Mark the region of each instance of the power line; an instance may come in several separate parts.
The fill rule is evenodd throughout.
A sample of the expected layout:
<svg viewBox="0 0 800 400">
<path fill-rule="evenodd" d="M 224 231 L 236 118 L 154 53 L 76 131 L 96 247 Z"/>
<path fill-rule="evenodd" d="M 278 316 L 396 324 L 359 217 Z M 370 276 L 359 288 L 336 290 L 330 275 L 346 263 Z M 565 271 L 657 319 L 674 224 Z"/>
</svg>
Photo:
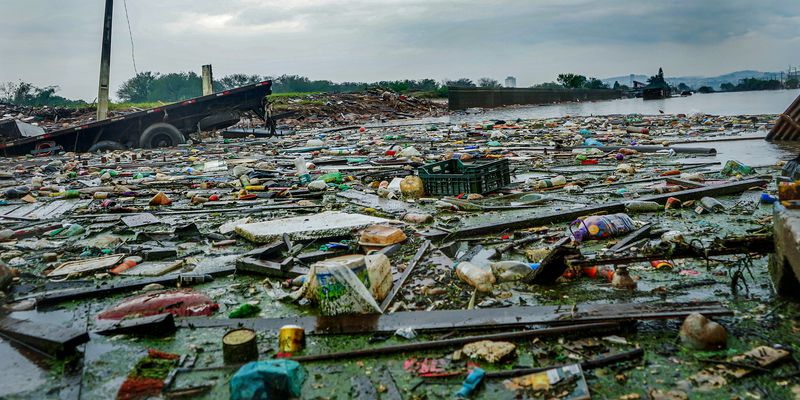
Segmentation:
<svg viewBox="0 0 800 400">
<path fill-rule="evenodd" d="M 127 6 L 127 0 L 123 0 L 123 3 L 125 11 L 127 23 L 129 31 L 129 35 L 131 44 L 131 52 L 134 70 L 135 74 L 138 75 L 138 71 L 137 69 L 135 57 L 134 44 L 128 11 Z"/>
</svg>

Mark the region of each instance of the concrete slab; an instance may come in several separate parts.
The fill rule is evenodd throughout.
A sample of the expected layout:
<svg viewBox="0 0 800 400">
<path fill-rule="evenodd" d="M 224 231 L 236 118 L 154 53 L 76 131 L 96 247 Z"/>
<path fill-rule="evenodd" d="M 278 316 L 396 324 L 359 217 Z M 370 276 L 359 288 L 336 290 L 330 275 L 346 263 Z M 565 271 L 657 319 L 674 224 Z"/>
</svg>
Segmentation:
<svg viewBox="0 0 800 400">
<path fill-rule="evenodd" d="M 294 240 L 300 240 L 349 235 L 352 230 L 362 228 L 372 224 L 393 222 L 391 220 L 359 214 L 353 214 L 337 212 L 327 212 L 322 213 L 240 225 L 235 228 L 236 233 L 250 241 L 258 243 L 268 243 L 280 238 L 286 233 Z"/>
</svg>

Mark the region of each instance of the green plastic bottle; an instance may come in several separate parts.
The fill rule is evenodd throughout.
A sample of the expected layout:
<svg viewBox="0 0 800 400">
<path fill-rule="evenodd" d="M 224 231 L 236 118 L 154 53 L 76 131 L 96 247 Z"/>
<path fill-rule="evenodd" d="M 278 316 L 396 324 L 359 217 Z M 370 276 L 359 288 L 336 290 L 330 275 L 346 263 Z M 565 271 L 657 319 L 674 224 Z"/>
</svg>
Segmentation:
<svg viewBox="0 0 800 400">
<path fill-rule="evenodd" d="M 229 318 L 246 318 L 254 315 L 260 312 L 261 310 L 259 307 L 248 303 L 246 303 L 239 306 L 228 314 Z"/>
<path fill-rule="evenodd" d="M 343 181 L 343 177 L 341 173 L 337 172 L 333 173 L 331 173 L 325 174 L 317 178 L 318 180 L 322 180 L 326 182 L 327 183 L 342 183 Z"/>
</svg>

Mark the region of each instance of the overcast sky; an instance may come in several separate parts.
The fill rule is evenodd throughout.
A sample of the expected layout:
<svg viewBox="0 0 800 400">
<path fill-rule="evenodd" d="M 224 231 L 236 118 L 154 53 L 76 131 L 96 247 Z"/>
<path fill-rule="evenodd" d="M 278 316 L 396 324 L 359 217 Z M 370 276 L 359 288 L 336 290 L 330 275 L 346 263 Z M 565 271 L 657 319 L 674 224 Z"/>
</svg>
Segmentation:
<svg viewBox="0 0 800 400">
<path fill-rule="evenodd" d="M 745 69 L 778 71 L 800 63 L 800 0 L 707 0 L 645 1 L 542 0 L 538 1 L 486 0 L 457 1 L 429 0 L 128 0 L 138 71 L 200 71 L 201 64 L 212 63 L 217 77 L 236 72 L 265 75 L 295 74 L 336 81 L 371 81 L 394 79 L 489 77 L 501 80 L 508 75 L 516 76 L 520 87 L 554 79 L 559 72 L 572 72 L 603 78 L 631 73 L 654 74 L 661 65 L 667 76 L 714 75 Z M 39 85 L 59 85 L 63 96 L 90 101 L 96 97 L 104 0 L 0 0 L 0 82 L 22 80 Z M 112 93 L 134 73 L 130 40 L 122 0 L 115 0 L 111 73 Z"/>
</svg>

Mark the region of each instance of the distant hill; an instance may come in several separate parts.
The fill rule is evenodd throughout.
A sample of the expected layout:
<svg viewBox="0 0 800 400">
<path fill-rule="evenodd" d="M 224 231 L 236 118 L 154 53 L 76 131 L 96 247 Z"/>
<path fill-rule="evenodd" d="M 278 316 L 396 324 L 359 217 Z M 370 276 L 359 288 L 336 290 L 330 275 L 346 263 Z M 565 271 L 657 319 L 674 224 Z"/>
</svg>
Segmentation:
<svg viewBox="0 0 800 400">
<path fill-rule="evenodd" d="M 741 79 L 750 78 L 767 79 L 780 77 L 780 72 L 766 72 L 751 70 L 743 70 L 712 77 L 693 76 L 673 77 L 666 77 L 666 80 L 672 85 L 677 85 L 680 83 L 684 83 L 693 88 L 697 89 L 702 86 L 709 86 L 715 89 L 719 89 L 720 85 L 727 82 L 737 84 Z M 616 81 L 622 84 L 631 86 L 631 75 L 619 76 L 602 79 L 602 81 L 610 86 Z M 650 75 L 634 74 L 632 79 L 642 82 L 646 82 Z"/>
</svg>

